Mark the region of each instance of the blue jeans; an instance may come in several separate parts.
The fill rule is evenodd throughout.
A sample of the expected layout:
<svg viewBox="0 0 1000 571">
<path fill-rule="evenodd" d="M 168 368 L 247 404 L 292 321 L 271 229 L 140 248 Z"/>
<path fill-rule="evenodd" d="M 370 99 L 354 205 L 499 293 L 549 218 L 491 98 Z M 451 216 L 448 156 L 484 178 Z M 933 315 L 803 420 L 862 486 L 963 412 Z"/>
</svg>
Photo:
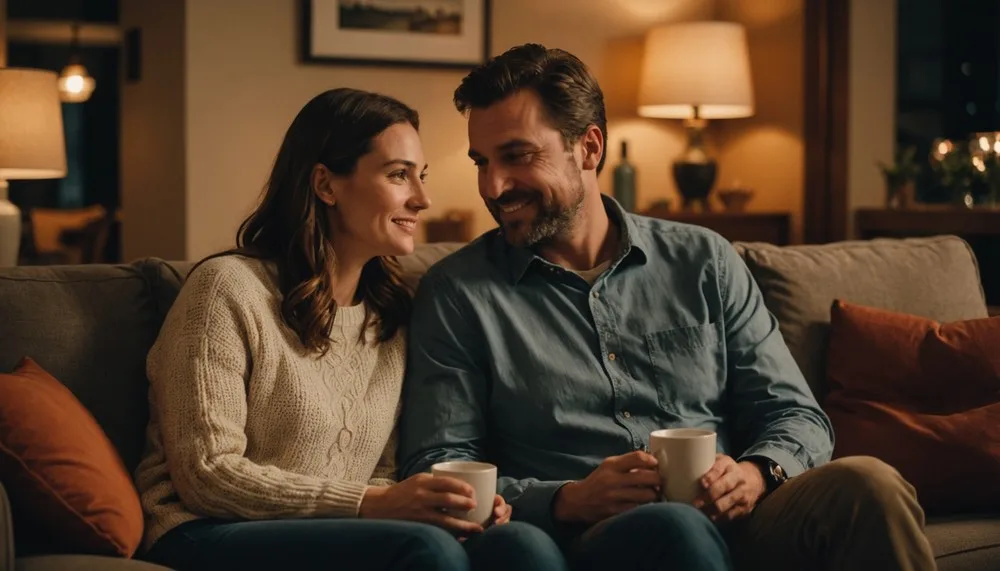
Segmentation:
<svg viewBox="0 0 1000 571">
<path fill-rule="evenodd" d="M 730 571 L 732 567 L 726 542 L 716 526 L 701 512 L 688 504 L 664 502 L 644 505 L 601 522 L 578 538 L 571 549 L 574 570 L 592 570 L 626 569 L 632 571 Z"/>
<path fill-rule="evenodd" d="M 429 525 L 404 521 L 341 519 L 296 519 L 241 522 L 197 520 L 176 527 L 160 538 L 143 559 L 180 571 L 237 569 L 242 570 L 314 570 L 363 569 L 377 571 L 474 571 L 512 570 L 521 571 L 566 570 L 566 562 L 555 543 L 539 528 L 518 522 L 488 528 L 485 532 L 461 543 L 446 531 Z"/>
</svg>

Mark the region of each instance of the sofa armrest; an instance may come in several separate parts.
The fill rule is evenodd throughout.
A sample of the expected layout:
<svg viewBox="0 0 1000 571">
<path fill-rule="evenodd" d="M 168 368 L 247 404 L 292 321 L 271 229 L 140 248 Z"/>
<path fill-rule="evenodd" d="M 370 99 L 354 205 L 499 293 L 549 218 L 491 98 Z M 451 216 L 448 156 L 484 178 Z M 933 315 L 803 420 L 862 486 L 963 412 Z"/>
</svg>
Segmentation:
<svg viewBox="0 0 1000 571">
<path fill-rule="evenodd" d="M 2 483 L 0 483 L 0 571 L 14 571 L 14 564 L 15 562 L 14 553 L 13 520 L 7 495 L 3 487 Z"/>
</svg>

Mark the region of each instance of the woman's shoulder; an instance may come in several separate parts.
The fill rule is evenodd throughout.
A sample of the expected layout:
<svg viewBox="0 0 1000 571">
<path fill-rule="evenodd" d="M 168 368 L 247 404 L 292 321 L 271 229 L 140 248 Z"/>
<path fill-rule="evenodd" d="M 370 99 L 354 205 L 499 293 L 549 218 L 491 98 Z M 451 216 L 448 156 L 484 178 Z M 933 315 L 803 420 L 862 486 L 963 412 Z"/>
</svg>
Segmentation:
<svg viewBox="0 0 1000 571">
<path fill-rule="evenodd" d="M 183 288 L 192 294 L 196 294 L 241 298 L 270 298 L 277 288 L 277 274 L 272 262 L 267 260 L 237 253 L 227 253 L 206 258 L 197 265 L 186 278 Z"/>
</svg>

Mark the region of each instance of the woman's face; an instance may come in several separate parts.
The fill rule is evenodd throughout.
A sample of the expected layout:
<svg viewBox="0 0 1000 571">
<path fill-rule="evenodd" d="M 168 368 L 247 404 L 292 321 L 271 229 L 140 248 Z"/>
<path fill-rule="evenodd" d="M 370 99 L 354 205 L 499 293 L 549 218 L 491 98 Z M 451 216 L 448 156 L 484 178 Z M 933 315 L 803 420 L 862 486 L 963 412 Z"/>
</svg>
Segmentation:
<svg viewBox="0 0 1000 571">
<path fill-rule="evenodd" d="M 371 151 L 359 159 L 353 174 L 344 177 L 333 175 L 320 177 L 317 185 L 317 193 L 323 201 L 333 206 L 329 211 L 332 240 L 341 258 L 348 253 L 353 257 L 400 256 L 413 253 L 419 213 L 431 205 L 423 187 L 427 167 L 418 133 L 410 123 L 399 123 L 389 127 L 373 139 Z M 325 186 L 329 188 L 329 193 L 323 192 Z"/>
</svg>

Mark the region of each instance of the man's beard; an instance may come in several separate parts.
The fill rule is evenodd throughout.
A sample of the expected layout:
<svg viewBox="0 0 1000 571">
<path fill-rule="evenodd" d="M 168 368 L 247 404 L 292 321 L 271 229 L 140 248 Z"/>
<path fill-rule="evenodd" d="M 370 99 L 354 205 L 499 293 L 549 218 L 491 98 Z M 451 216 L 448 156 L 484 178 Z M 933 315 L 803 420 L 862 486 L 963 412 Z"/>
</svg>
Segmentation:
<svg viewBox="0 0 1000 571">
<path fill-rule="evenodd" d="M 516 247 L 533 247 L 552 241 L 568 234 L 575 224 L 577 216 L 583 205 L 585 194 L 582 178 L 578 170 L 571 168 L 572 185 L 568 203 L 564 205 L 555 204 L 551 199 L 545 200 L 542 194 L 536 190 L 515 188 L 507 191 L 501 199 L 488 201 L 487 206 L 509 244 Z M 533 220 L 505 224 L 501 218 L 502 206 L 527 200 L 535 204 L 538 210 Z"/>
</svg>

